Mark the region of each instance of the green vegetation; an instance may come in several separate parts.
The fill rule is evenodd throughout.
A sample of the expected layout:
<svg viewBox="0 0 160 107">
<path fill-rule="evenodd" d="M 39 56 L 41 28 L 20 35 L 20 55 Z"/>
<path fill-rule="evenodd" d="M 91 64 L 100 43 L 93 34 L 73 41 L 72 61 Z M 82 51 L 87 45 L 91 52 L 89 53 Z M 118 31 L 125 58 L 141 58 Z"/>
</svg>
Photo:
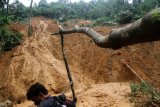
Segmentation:
<svg viewBox="0 0 160 107">
<path fill-rule="evenodd" d="M 131 22 L 132 20 L 132 13 L 128 11 L 123 11 L 118 14 L 118 19 L 117 20 L 120 24 L 127 23 Z"/>
<path fill-rule="evenodd" d="M 7 25 L 13 22 L 22 20 L 24 18 L 23 13 L 20 12 L 23 11 L 25 7 L 25 6 L 21 5 L 23 4 L 21 3 L 17 0 L 12 4 L 10 5 L 8 4 L 9 0 L 3 0 L 1 1 L 0 2 L 0 27 L 1 25 L 0 30 L 0 52 L 4 51 L 8 51 L 11 50 L 11 49 L 19 44 L 20 44 L 20 43 L 22 39 L 22 34 L 20 32 L 16 31 L 10 31 L 7 27 Z"/>
<path fill-rule="evenodd" d="M 158 91 L 154 88 L 149 83 L 143 82 L 142 83 L 136 84 L 134 83 L 130 85 L 131 89 L 131 97 L 130 101 L 135 102 L 135 107 L 159 107 L 160 105 L 160 92 Z"/>
<path fill-rule="evenodd" d="M 128 23 L 134 21 L 140 18 L 145 14 L 155 8 L 158 7 L 160 3 L 159 0 L 135 0 L 131 3 L 129 3 L 129 0 L 92 0 L 88 3 L 87 3 L 82 0 L 78 2 L 72 3 L 68 0 L 59 0 L 56 2 L 47 3 L 47 1 L 45 0 L 40 0 L 40 1 L 37 5 L 36 2 L 33 6 L 33 11 L 32 15 L 35 16 L 43 16 L 48 18 L 60 20 L 58 21 L 63 22 L 70 19 L 85 19 L 97 21 L 96 22 L 97 25 L 104 25 L 108 23 L 121 23 L 119 24 Z M 29 11 L 29 7 L 25 7 L 22 3 L 17 0 L 15 0 L 12 4 L 8 5 L 8 11 L 5 7 L 6 4 L 8 0 L 2 0 L 4 1 L 0 1 L 0 8 L 1 6 L 0 13 L 0 19 L 3 15 L 3 19 L 8 18 L 9 18 L 13 21 L 17 20 L 20 21 L 28 17 Z M 103 21 L 105 22 L 103 24 L 102 21 Z M 6 14 L 8 17 L 6 18 Z"/>
<path fill-rule="evenodd" d="M 160 20 L 160 13 L 159 13 L 155 11 L 153 14 L 152 18 L 151 16 L 152 23 L 153 23 Z"/>
<path fill-rule="evenodd" d="M 0 51 L 7 51 L 11 50 L 11 49 L 19 44 L 20 44 L 22 38 L 22 34 L 18 32 L 15 32 L 11 31 L 4 27 L 5 28 L 1 28 L 0 31 Z"/>
<path fill-rule="evenodd" d="M 44 16 L 48 18 L 51 18 L 56 19 L 63 22 L 64 21 L 70 19 L 87 19 L 96 21 L 98 25 L 99 21 L 100 21 L 100 25 L 106 25 L 104 24 L 110 22 L 117 23 L 121 23 L 119 24 L 128 23 L 134 21 L 140 18 L 145 14 L 155 8 L 159 6 L 159 1 L 157 0 L 133 0 L 132 4 L 131 2 L 130 4 L 128 0 L 93 0 L 88 3 L 87 3 L 82 0 L 77 3 L 70 3 L 69 0 L 60 0 L 57 2 L 53 2 L 49 3 L 48 4 L 46 0 L 41 0 L 38 4 L 34 4 L 33 9 L 33 16 Z M 104 23 L 101 22 L 103 21 Z"/>
</svg>

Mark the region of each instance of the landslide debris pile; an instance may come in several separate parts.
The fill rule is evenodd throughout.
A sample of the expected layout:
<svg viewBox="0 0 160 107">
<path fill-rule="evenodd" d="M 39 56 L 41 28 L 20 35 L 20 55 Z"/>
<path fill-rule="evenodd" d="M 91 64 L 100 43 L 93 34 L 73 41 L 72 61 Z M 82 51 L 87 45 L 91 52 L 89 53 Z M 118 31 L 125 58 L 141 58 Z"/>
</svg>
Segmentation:
<svg viewBox="0 0 160 107">
<path fill-rule="evenodd" d="M 160 43 L 158 42 L 144 43 L 126 47 L 118 50 L 105 49 L 97 47 L 91 40 L 90 38 L 85 35 L 76 33 L 77 34 L 69 34 L 65 36 L 65 48 L 75 86 L 76 93 L 78 98 L 77 107 L 116 107 L 114 106 L 122 107 L 131 107 L 134 105 L 129 102 L 129 92 L 130 94 L 129 82 L 140 81 L 134 75 L 119 59 L 124 59 L 143 79 L 152 83 L 156 87 L 160 87 L 160 71 Z M 63 91 L 68 84 L 68 79 L 66 73 L 64 64 L 62 59 L 60 41 L 60 36 L 49 35 L 54 32 L 58 32 L 58 25 L 53 20 L 47 19 L 41 17 L 37 17 L 32 19 L 33 34 L 30 36 L 27 35 L 27 25 L 23 25 L 16 23 L 10 26 L 12 29 L 20 31 L 24 34 L 24 39 L 21 45 L 15 48 L 11 52 L 6 52 L 0 55 L 0 102 L 8 99 L 14 102 L 14 104 L 18 104 L 17 107 L 29 107 L 33 106 L 32 102 L 27 102 L 25 96 L 26 91 L 32 83 L 39 82 L 45 85 L 51 94 L 57 94 Z M 108 34 L 112 29 L 108 27 L 96 27 L 93 29 L 104 35 Z"/>
</svg>

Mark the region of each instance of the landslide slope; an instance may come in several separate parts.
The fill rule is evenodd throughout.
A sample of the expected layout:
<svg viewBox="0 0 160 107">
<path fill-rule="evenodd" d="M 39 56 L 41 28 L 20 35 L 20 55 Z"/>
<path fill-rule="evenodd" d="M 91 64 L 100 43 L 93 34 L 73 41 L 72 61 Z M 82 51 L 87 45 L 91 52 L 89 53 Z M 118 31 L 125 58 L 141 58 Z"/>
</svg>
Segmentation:
<svg viewBox="0 0 160 107">
<path fill-rule="evenodd" d="M 77 34 L 69 34 L 65 36 L 65 50 L 73 78 L 78 99 L 78 107 L 116 107 L 114 106 L 123 107 L 133 107 L 128 100 L 130 91 L 129 84 L 124 82 L 131 82 L 140 81 L 134 75 L 119 59 L 124 59 L 143 79 L 152 83 L 155 87 L 160 87 L 160 71 L 159 73 L 160 67 L 160 42 L 144 43 L 130 46 L 117 50 L 99 48 L 92 42 L 90 38 L 85 35 L 76 33 Z M 63 91 L 68 84 L 68 79 L 66 73 L 64 64 L 62 58 L 60 43 L 60 36 L 50 35 L 53 32 L 58 32 L 58 25 L 54 21 L 40 17 L 37 17 L 32 19 L 33 34 L 30 36 L 27 35 L 27 25 L 14 24 L 10 26 L 12 29 L 21 31 L 24 35 L 24 39 L 21 45 L 14 49 L 10 52 L 6 52 L 0 56 L 0 62 L 0 99 L 2 100 L 9 99 L 19 104 L 18 107 L 26 107 L 33 106 L 33 104 L 25 101 L 25 94 L 30 85 L 36 82 L 39 82 L 45 85 L 51 94 L 57 94 Z M 100 33 L 104 35 L 108 34 L 112 29 L 108 27 L 96 27 L 95 30 Z"/>
</svg>

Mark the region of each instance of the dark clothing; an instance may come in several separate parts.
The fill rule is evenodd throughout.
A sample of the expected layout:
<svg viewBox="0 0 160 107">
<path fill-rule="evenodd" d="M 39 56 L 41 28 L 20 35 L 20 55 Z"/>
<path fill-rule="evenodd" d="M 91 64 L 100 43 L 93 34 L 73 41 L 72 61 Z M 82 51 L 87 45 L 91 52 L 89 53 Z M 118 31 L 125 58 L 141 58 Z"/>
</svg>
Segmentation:
<svg viewBox="0 0 160 107">
<path fill-rule="evenodd" d="M 51 96 L 48 97 L 40 103 L 41 104 L 37 106 L 39 107 L 67 107 L 64 105 L 62 105 L 58 102 Z"/>
</svg>

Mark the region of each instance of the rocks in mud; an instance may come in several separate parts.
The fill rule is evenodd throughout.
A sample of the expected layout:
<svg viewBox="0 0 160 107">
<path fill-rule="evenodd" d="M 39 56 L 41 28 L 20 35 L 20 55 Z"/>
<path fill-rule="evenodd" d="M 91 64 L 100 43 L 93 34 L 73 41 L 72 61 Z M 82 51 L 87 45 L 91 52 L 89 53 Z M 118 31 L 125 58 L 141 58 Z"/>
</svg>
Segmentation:
<svg viewBox="0 0 160 107">
<path fill-rule="evenodd" d="M 7 100 L 3 102 L 0 102 L 0 107 L 13 107 L 13 105 L 12 101 L 8 100 Z"/>
</svg>

